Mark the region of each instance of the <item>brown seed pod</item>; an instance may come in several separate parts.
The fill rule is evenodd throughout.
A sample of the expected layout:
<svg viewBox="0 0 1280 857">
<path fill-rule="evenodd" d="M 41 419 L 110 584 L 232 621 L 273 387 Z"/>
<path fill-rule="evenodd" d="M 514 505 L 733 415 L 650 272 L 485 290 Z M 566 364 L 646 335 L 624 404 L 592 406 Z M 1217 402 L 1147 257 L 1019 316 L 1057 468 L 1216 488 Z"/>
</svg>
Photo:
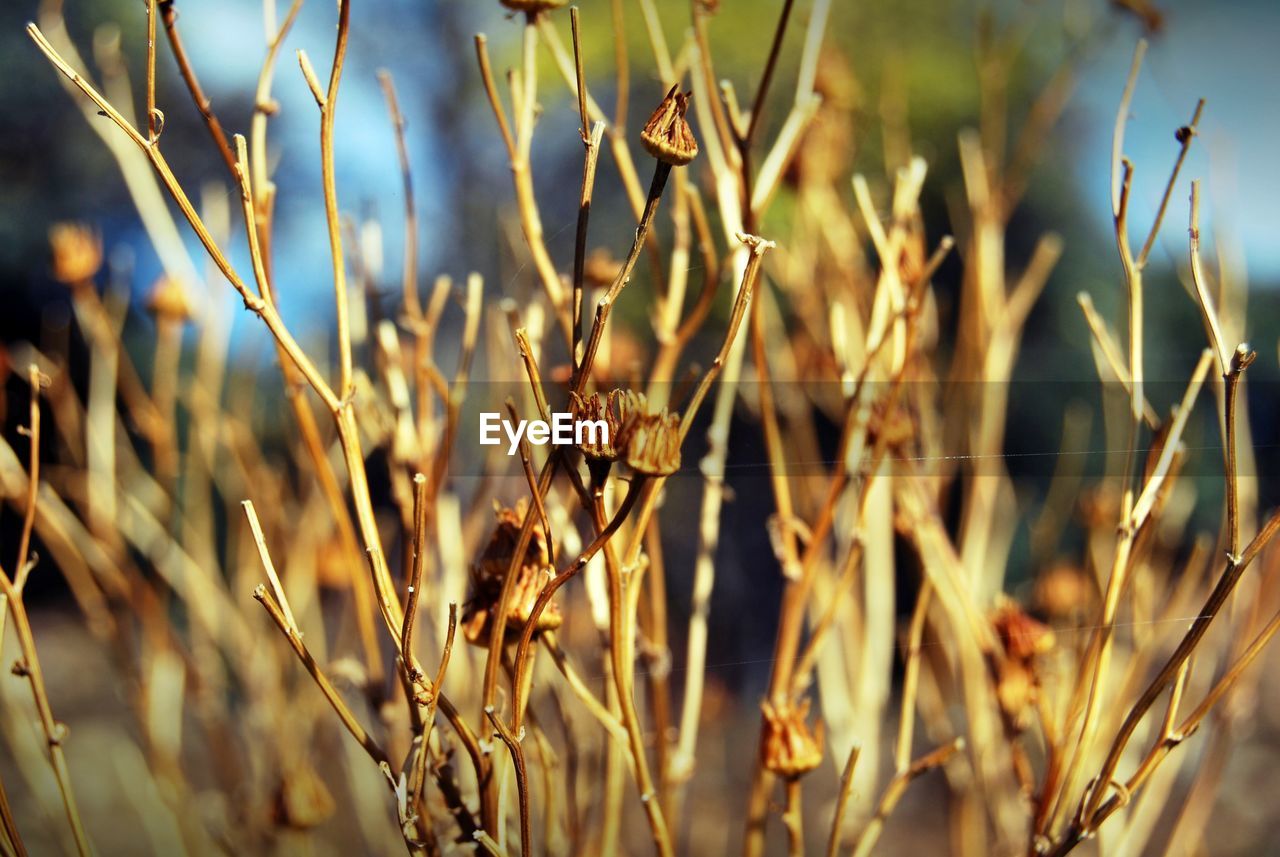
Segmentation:
<svg viewBox="0 0 1280 857">
<path fill-rule="evenodd" d="M 777 775 L 789 779 L 800 777 L 820 765 L 823 757 L 823 735 L 820 720 L 817 728 L 811 732 L 807 722 L 810 701 L 806 700 L 796 705 L 786 703 L 775 705 L 767 701 L 761 704 L 766 723 L 761 740 L 761 753 L 765 768 Z"/>
<path fill-rule="evenodd" d="M 1070 618 L 1087 609 L 1093 601 L 1094 586 L 1085 570 L 1073 563 L 1059 562 L 1041 573 L 1035 583 L 1035 602 L 1050 618 Z"/>
<path fill-rule="evenodd" d="M 74 223 L 58 223 L 49 229 L 49 239 L 52 250 L 52 274 L 55 279 L 67 286 L 74 286 L 90 281 L 102 266 L 103 254 L 101 237 L 92 229 L 82 224 Z"/>
<path fill-rule="evenodd" d="M 571 409 L 576 420 L 604 423 L 604 432 L 584 432 L 584 440 L 578 447 L 589 460 L 612 462 L 619 458 L 622 450 L 620 439 L 629 416 L 644 407 L 643 397 L 630 392 L 616 389 L 610 391 L 603 397 L 597 392 L 585 397 L 571 393 Z"/>
<path fill-rule="evenodd" d="M 585 285 L 594 288 L 606 288 L 612 284 L 622 269 L 622 264 L 607 248 L 597 247 L 590 252 L 585 260 L 583 272 Z"/>
<path fill-rule="evenodd" d="M 698 153 L 698 144 L 685 118 L 692 93 L 680 93 L 678 84 L 673 86 L 646 123 L 641 133 L 641 142 L 649 153 L 659 160 L 674 166 L 683 166 L 691 162 Z"/>
<path fill-rule="evenodd" d="M 678 415 L 669 413 L 664 409 L 655 414 L 639 411 L 629 416 L 616 444 L 624 448 L 624 458 L 627 464 L 638 473 L 653 476 L 667 476 L 679 469 L 681 461 L 680 440 L 680 419 Z"/>
<path fill-rule="evenodd" d="M 496 524 L 475 568 L 477 585 L 500 590 L 501 586 L 517 544 L 527 508 L 527 501 L 522 498 L 514 508 L 502 506 L 495 501 L 494 506 Z M 541 567 L 549 563 L 549 552 L 545 534 L 540 523 L 534 525 L 533 532 L 520 564 Z"/>
<path fill-rule="evenodd" d="M 1036 659 L 1052 650 L 1055 643 L 1052 629 L 1028 615 L 1018 603 L 1002 596 L 990 618 L 993 629 L 1001 643 L 1003 657 L 998 657 L 995 664 L 997 683 L 997 696 L 1006 715 L 1015 723 L 1020 723 L 1028 706 L 1035 700 L 1039 685 Z"/>
<path fill-rule="evenodd" d="M 146 306 L 148 311 L 158 318 L 182 322 L 189 320 L 193 315 L 186 291 L 181 282 L 163 274 L 154 284 L 148 297 Z"/>
<path fill-rule="evenodd" d="M 314 828 L 331 817 L 336 807 L 334 799 L 317 772 L 309 765 L 297 765 L 285 775 L 276 792 L 273 813 L 277 824 L 300 830 Z"/>
<path fill-rule="evenodd" d="M 549 566 L 539 567 L 527 565 L 520 568 L 508 605 L 505 632 L 509 639 L 522 633 L 532 614 L 534 606 L 545 584 L 554 574 Z M 462 623 L 463 636 L 471 643 L 477 645 L 487 645 L 493 616 L 497 608 L 498 595 L 486 601 L 480 600 L 478 595 L 465 607 Z M 553 601 L 546 606 L 539 615 L 535 627 L 535 635 L 544 631 L 557 629 L 563 624 L 563 617 L 559 605 Z"/>
<path fill-rule="evenodd" d="M 1003 596 L 991 616 L 991 622 L 1008 658 L 1021 661 L 1029 661 L 1052 650 L 1055 641 L 1052 629 L 1027 614 L 1017 602 Z"/>
<path fill-rule="evenodd" d="M 567 0 L 500 0 L 501 4 L 512 11 L 533 14 L 560 8 L 567 4 Z"/>
<path fill-rule="evenodd" d="M 500 599 L 504 581 L 518 543 L 528 503 L 522 499 L 513 509 L 495 504 L 496 525 L 485 548 L 472 570 L 472 596 L 463 610 L 462 629 L 465 639 L 475 644 L 484 644 L 488 641 L 490 624 Z M 508 603 L 506 628 L 509 635 L 520 634 L 531 615 L 533 607 L 550 573 L 549 550 L 545 532 L 540 523 L 535 525 L 529 543 L 517 568 L 517 577 Z M 541 612 L 535 629 L 539 632 L 559 627 L 563 618 L 556 603 L 551 603 Z"/>
</svg>

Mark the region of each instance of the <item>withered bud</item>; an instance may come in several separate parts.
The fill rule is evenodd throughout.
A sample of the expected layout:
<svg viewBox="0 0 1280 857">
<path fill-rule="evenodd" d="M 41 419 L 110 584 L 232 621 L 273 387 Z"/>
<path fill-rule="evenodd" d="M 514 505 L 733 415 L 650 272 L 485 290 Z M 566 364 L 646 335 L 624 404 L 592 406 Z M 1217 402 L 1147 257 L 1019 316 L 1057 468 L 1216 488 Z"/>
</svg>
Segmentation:
<svg viewBox="0 0 1280 857">
<path fill-rule="evenodd" d="M 363 570 L 358 554 L 354 562 L 347 550 L 347 545 L 335 534 L 327 537 L 317 546 L 315 556 L 315 581 L 318 586 L 327 589 L 341 591 L 348 589 L 352 584 L 353 572 L 361 574 Z"/>
<path fill-rule="evenodd" d="M 1130 14 L 1139 20 L 1148 34 L 1156 34 L 1162 31 L 1164 24 L 1164 14 L 1156 5 L 1149 0 L 1112 0 L 1112 6 L 1121 11 Z"/>
<path fill-rule="evenodd" d="M 147 310 L 159 319 L 164 319 L 182 322 L 189 320 L 192 316 L 191 304 L 188 300 L 186 290 L 179 280 L 162 274 L 155 282 L 148 297 L 146 305 Z"/>
<path fill-rule="evenodd" d="M 1086 489 L 1081 495 L 1077 504 L 1077 513 L 1082 524 L 1088 529 L 1099 529 L 1114 528 L 1119 518 L 1120 510 L 1120 494 L 1114 487 L 1104 484 L 1092 489 Z"/>
<path fill-rule="evenodd" d="M 626 463 L 638 473 L 653 476 L 667 476 L 679 469 L 681 461 L 680 440 L 680 419 L 678 415 L 668 413 L 665 408 L 653 415 L 642 410 L 629 415 L 616 444 L 625 450 L 624 454 Z"/>
<path fill-rule="evenodd" d="M 991 616 L 992 626 L 1001 642 L 1007 657 L 1020 661 L 1027 662 L 1052 650 L 1055 641 L 1052 629 L 1027 614 L 1017 602 L 1002 596 Z"/>
<path fill-rule="evenodd" d="M 1035 700 L 1037 691 L 1035 675 L 1031 667 L 1020 662 L 1005 661 L 998 664 L 996 693 L 1001 708 L 1012 721 L 1020 726 L 1024 724 L 1027 707 Z"/>
<path fill-rule="evenodd" d="M 276 792 L 273 808 L 274 819 L 278 825 L 301 830 L 309 829 L 320 825 L 332 815 L 336 807 L 333 797 L 316 771 L 307 764 L 295 768 L 285 775 Z"/>
<path fill-rule="evenodd" d="M 562 7 L 566 4 L 568 0 L 500 0 L 501 4 L 512 11 L 533 14 Z"/>
<path fill-rule="evenodd" d="M 81 223 L 57 223 L 49 229 L 49 239 L 52 250 L 52 274 L 55 279 L 67 286 L 75 286 L 90 281 L 102 266 L 103 254 L 101 237 L 93 230 Z"/>
<path fill-rule="evenodd" d="M 898 448 L 910 442 L 916 436 L 916 428 L 913 418 L 900 403 L 896 405 L 890 411 L 888 399 L 880 398 L 872 404 L 872 412 L 868 426 L 868 437 L 874 443 L 878 443 L 882 435 L 887 449 Z"/>
<path fill-rule="evenodd" d="M 491 620 L 500 600 L 503 583 L 515 553 L 528 504 L 522 499 L 513 509 L 495 503 L 496 525 L 483 552 L 472 570 L 472 594 L 463 611 L 462 628 L 465 637 L 472 643 L 483 644 L 488 640 Z M 507 633 L 520 634 L 549 575 L 549 549 L 545 533 L 540 523 L 535 523 L 527 549 L 517 567 L 517 576 L 507 609 Z M 544 609 L 537 622 L 537 631 L 557 628 L 563 621 L 557 606 L 553 602 Z"/>
<path fill-rule="evenodd" d="M 599 392 L 584 397 L 571 393 L 571 408 L 575 419 L 580 421 L 603 422 L 605 431 L 583 432 L 583 441 L 578 447 L 589 460 L 612 462 L 619 458 L 622 448 L 619 441 L 629 416 L 644 407 L 644 398 L 630 392 L 616 389 L 609 391 L 603 398 Z"/>
<path fill-rule="evenodd" d="M 1064 562 L 1060 562 L 1047 569 L 1038 578 L 1035 585 L 1035 599 L 1037 604 L 1048 616 L 1058 618 L 1069 618 L 1086 609 L 1092 601 L 1094 588 L 1085 570 L 1074 564 Z"/>
<path fill-rule="evenodd" d="M 672 86 L 664 99 L 648 120 L 641 133 L 641 141 L 648 152 L 659 160 L 674 166 L 682 166 L 691 162 L 698 153 L 698 144 L 685 118 L 692 93 L 680 93 L 677 84 Z"/>
<path fill-rule="evenodd" d="M 1001 643 L 1004 657 L 998 659 L 996 664 L 997 680 L 997 695 L 1003 710 L 1012 721 L 1021 725 L 1028 705 L 1035 700 L 1039 685 L 1036 658 L 1049 652 L 1054 647 L 1054 635 L 1049 627 L 1029 616 L 1017 602 L 1002 596 L 990 618 L 994 630 Z"/>
<path fill-rule="evenodd" d="M 798 704 L 783 703 L 775 705 L 767 701 L 762 703 L 765 725 L 761 740 L 761 751 L 763 763 L 766 769 L 779 776 L 789 779 L 798 778 L 820 765 L 823 757 L 823 735 L 820 721 L 816 730 L 811 731 L 807 722 L 809 703 L 808 699 Z"/>
<path fill-rule="evenodd" d="M 613 256 L 607 249 L 599 247 L 592 250 L 585 260 L 583 269 L 584 281 L 587 286 L 597 288 L 606 288 L 612 284 L 622 269 L 622 263 Z"/>
<path fill-rule="evenodd" d="M 527 501 L 522 498 L 514 508 L 505 507 L 495 501 L 494 506 L 496 524 L 476 566 L 477 581 L 500 589 L 518 542 L 527 509 Z M 545 566 L 549 561 L 549 553 L 545 534 L 540 522 L 534 525 L 531 537 L 520 565 Z"/>
<path fill-rule="evenodd" d="M 545 585 L 553 575 L 550 566 L 539 567 L 527 565 L 520 568 L 508 605 L 505 632 L 508 638 L 515 637 L 521 634 L 532 615 L 533 609 Z M 490 597 L 482 598 L 478 589 L 476 595 L 465 607 L 462 619 L 463 636 L 474 645 L 487 645 L 490 636 L 492 619 L 497 610 L 500 593 L 489 593 Z M 535 634 L 559 628 L 563 622 L 563 616 L 558 604 L 552 600 L 540 613 L 534 628 Z"/>
</svg>

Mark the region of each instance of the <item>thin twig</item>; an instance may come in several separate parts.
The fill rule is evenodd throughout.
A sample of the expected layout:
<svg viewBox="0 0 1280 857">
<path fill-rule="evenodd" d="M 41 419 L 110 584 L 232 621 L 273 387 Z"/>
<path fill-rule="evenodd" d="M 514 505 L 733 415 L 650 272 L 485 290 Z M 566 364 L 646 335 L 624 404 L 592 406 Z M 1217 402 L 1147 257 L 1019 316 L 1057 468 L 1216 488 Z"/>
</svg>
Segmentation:
<svg viewBox="0 0 1280 857">
<path fill-rule="evenodd" d="M 894 776 L 882 795 L 871 820 L 858 839 L 853 852 L 854 857 L 868 857 L 873 851 L 883 830 L 886 820 L 896 807 L 910 783 L 922 775 L 933 769 L 942 767 L 951 757 L 964 748 L 965 740 L 959 736 L 951 742 L 915 760 L 903 771 Z"/>
<path fill-rule="evenodd" d="M 526 764 L 521 742 L 524 732 L 523 727 L 519 735 L 513 734 L 501 717 L 497 715 L 493 706 L 487 706 L 485 712 L 497 734 L 509 750 L 515 767 L 519 809 L 521 852 L 526 857 L 532 856 L 528 782 Z"/>
<path fill-rule="evenodd" d="M 849 752 L 843 771 L 827 844 L 826 857 L 838 857 L 841 843 L 841 830 L 848 805 L 853 793 L 853 777 L 861 750 L 861 744 L 855 741 Z"/>
<path fill-rule="evenodd" d="M 385 752 L 377 742 L 362 726 L 307 649 L 300 636 L 280 606 L 260 583 L 255 589 L 253 595 L 263 606 L 272 620 L 284 635 L 296 654 L 348 731 L 377 764 L 390 764 Z"/>
<path fill-rule="evenodd" d="M 47 380 L 42 376 L 37 365 L 33 363 L 28 368 L 28 380 L 30 388 L 30 399 L 29 422 L 24 432 L 28 437 L 30 445 L 26 500 L 23 513 L 23 521 L 16 564 L 14 588 L 20 595 L 23 591 L 36 559 L 31 555 L 30 548 L 36 518 L 40 471 L 40 447 L 41 439 L 40 416 L 40 389 Z"/>
<path fill-rule="evenodd" d="M 14 671 L 28 679 L 52 767 L 69 825 L 79 854 L 83 857 L 88 857 L 93 851 L 82 823 L 71 783 L 63 746 L 66 728 L 56 720 L 49 700 L 30 622 L 21 596 L 4 570 L 0 567 L 0 592 L 7 602 L 9 613 L 12 617 L 22 659 Z"/>
</svg>

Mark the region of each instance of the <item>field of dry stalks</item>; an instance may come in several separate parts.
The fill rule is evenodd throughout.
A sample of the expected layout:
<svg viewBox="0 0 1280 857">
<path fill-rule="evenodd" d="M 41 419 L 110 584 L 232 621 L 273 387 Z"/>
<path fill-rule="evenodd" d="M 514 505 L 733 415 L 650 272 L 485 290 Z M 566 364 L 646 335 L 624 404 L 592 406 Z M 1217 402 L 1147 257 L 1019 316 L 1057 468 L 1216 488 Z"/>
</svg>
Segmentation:
<svg viewBox="0 0 1280 857">
<path fill-rule="evenodd" d="M 187 55 L 173 0 L 149 0 L 123 28 L 147 28 L 146 70 L 131 81 L 104 41 L 91 67 L 51 2 L 29 28 L 32 64 L 46 61 L 116 161 L 166 273 L 134 302 L 105 280 L 101 234 L 77 222 L 51 228 L 52 267 L 91 357 L 81 378 L 57 337 L 5 344 L 8 367 L 30 387 L 20 433 L 0 445 L 0 493 L 21 524 L 19 544 L 0 544 L 4 606 L 0 847 L 5 854 L 795 854 L 1121 855 L 1213 853 L 1215 803 L 1236 734 L 1227 716 L 1257 685 L 1257 658 L 1280 627 L 1278 514 L 1260 508 L 1246 408 L 1245 292 L 1200 255 L 1200 185 L 1180 173 L 1206 105 L 1192 102 L 1163 163 L 1131 163 L 1124 144 L 1146 43 L 1138 42 L 1128 80 L 1118 80 L 1110 182 L 1115 243 L 1075 251 L 1117 259 L 1106 299 L 1078 298 L 1107 400 L 1110 467 L 1086 474 L 1063 455 L 1043 503 L 1024 503 L 1004 465 L 1013 375 L 1027 320 L 1065 249 L 1049 232 L 1027 253 L 1005 247 L 1035 166 L 1071 93 L 1076 57 L 1034 84 L 1031 103 L 1006 104 L 1020 31 L 995 27 L 981 52 L 982 112 L 957 142 L 963 183 L 948 224 L 928 223 L 920 202 L 931 173 L 903 124 L 858 128 L 848 103 L 849 61 L 823 44 L 831 0 L 781 1 L 755 47 L 751 81 L 720 82 L 709 36 L 735 4 L 697 0 L 666 30 L 651 0 L 567 8 L 562 0 L 507 0 L 510 56 L 474 36 L 475 63 L 512 183 L 475 191 L 506 199 L 519 226 L 526 274 L 509 291 L 477 274 L 419 282 L 421 222 L 405 121 L 391 75 L 381 80 L 402 166 L 404 209 L 383 211 L 382 228 L 404 231 L 403 279 L 388 303 L 335 177 L 334 144 L 352 3 L 337 2 L 333 55 L 312 57 L 287 45 L 302 0 L 266 12 L 268 39 L 246 135 L 222 123 Z M 326 229 L 304 250 L 332 256 L 332 328 L 316 338 L 278 308 L 273 80 L 301 73 L 315 98 Z M 730 693 L 708 671 L 710 597 L 726 573 L 727 471 L 747 459 L 772 552 L 752 558 L 782 597 L 742 618 L 774 642 L 764 693 Z M 166 158 L 164 105 L 156 103 L 157 54 L 169 51 L 200 113 L 230 194 L 200 193 L 179 181 Z M 1176 388 L 1150 383 L 1143 354 L 1162 332 L 1145 323 L 1144 300 L 1172 294 L 1198 305 L 1204 337 L 1178 346 L 1200 359 Z M 608 435 L 565 445 L 479 446 L 478 413 L 528 420 L 563 412 L 605 423 Z M 647 28 L 651 54 L 618 58 L 609 81 L 585 70 L 579 17 Z M 227 289 L 273 347 L 280 371 L 259 376 L 233 359 Z M 548 134 L 581 138 L 580 183 L 535 183 L 533 151 Z M 572 256 L 552 252 L 539 212 L 552 195 L 571 196 L 578 212 Z M 1162 227 L 1182 249 L 1188 289 L 1143 280 Z M 620 188 L 634 232 L 600 235 L 592 199 L 602 187 Z M 79 612 L 24 607 L 28 581 L 60 577 Z M 885 170 L 850 176 L 850 149 L 859 134 L 884 135 Z M 121 325 L 146 305 L 154 340 L 125 343 Z M 1153 222 L 1134 222 L 1128 201 L 1139 189 L 1162 200 Z M 621 314 L 647 320 L 644 361 L 617 325 Z M 1188 522 L 1221 497 L 1217 531 L 1197 532 Z M 1188 468 L 1215 473 L 1216 494 L 1186 485 Z M 1207 447 L 1186 441 L 1201 422 L 1220 432 Z M 1071 412 L 1062 449 L 1080 443 L 1080 414 Z M 780 69 L 783 44 L 800 44 L 796 67 Z M 1029 526 L 1033 559 L 1010 545 Z"/>
</svg>

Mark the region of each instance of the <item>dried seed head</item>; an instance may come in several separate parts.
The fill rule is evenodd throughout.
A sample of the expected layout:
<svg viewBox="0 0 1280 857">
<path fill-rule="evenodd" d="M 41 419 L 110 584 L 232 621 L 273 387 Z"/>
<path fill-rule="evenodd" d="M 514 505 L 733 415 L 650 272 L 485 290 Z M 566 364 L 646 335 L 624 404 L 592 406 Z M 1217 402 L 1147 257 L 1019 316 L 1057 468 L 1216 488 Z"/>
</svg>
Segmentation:
<svg viewBox="0 0 1280 857">
<path fill-rule="evenodd" d="M 657 159 L 673 166 L 681 166 L 690 163 L 698 154 L 698 144 L 685 118 L 692 93 L 680 93 L 678 84 L 672 86 L 664 99 L 648 120 L 641 133 L 642 145 Z"/>
<path fill-rule="evenodd" d="M 332 815 L 336 807 L 335 801 L 321 778 L 311 766 L 303 764 L 295 767 L 285 775 L 276 792 L 273 809 L 275 820 L 279 825 L 302 830 L 313 828 L 323 823 Z"/>
<path fill-rule="evenodd" d="M 487 644 L 492 617 L 497 608 L 506 575 L 516 550 L 528 503 L 522 499 L 513 509 L 495 503 L 496 525 L 483 552 L 472 570 L 472 594 L 463 611 L 462 629 L 467 641 L 477 644 Z M 546 536 L 541 524 L 537 523 L 517 570 L 517 576 L 507 609 L 507 633 L 514 635 L 522 632 L 549 573 L 549 550 Z M 537 631 L 558 628 L 563 621 L 557 604 L 551 603 L 542 611 L 537 623 Z"/>
<path fill-rule="evenodd" d="M 1017 602 L 1002 596 L 991 616 L 992 626 L 1001 642 L 1007 657 L 1020 661 L 1027 662 L 1052 650 L 1055 641 L 1052 629 L 1027 614 Z"/>
<path fill-rule="evenodd" d="M 506 634 L 509 638 L 520 635 L 531 617 L 535 604 L 552 572 L 549 566 L 539 567 L 527 565 L 520 568 L 508 604 L 506 626 Z M 482 597 L 478 589 L 475 595 L 464 609 L 462 620 L 463 635 L 471 644 L 486 646 L 490 636 L 491 621 L 496 611 L 500 593 Z M 563 617 L 559 605 L 552 600 L 539 614 L 535 627 L 535 635 L 544 631 L 557 629 L 563 624 Z"/>
<path fill-rule="evenodd" d="M 1104 484 L 1091 489 L 1086 489 L 1081 495 L 1077 503 L 1077 515 L 1086 529 L 1113 529 L 1119 519 L 1120 511 L 1120 494 L 1113 485 Z"/>
<path fill-rule="evenodd" d="M 499 0 L 503 6 L 516 12 L 531 14 L 547 11 L 562 7 L 566 4 L 568 0 Z"/>
<path fill-rule="evenodd" d="M 335 590 L 347 590 L 351 585 L 352 581 L 353 563 L 348 560 L 349 556 L 341 539 L 335 534 L 325 539 L 317 548 L 315 558 L 315 577 L 317 585 L 323 588 Z M 354 566 L 357 570 L 360 566 Z"/>
<path fill-rule="evenodd" d="M 903 404 L 899 403 L 889 410 L 889 402 L 885 397 L 875 401 L 872 406 L 872 411 L 868 425 L 868 438 L 873 443 L 878 443 L 882 436 L 888 450 L 898 448 L 908 443 L 916 436 L 916 426 L 911 414 L 906 411 Z"/>
<path fill-rule="evenodd" d="M 575 393 L 571 394 L 571 408 L 576 420 L 604 423 L 605 432 L 585 432 L 579 448 L 589 460 L 612 462 L 619 458 L 622 448 L 619 439 L 631 414 L 644 408 L 644 398 L 625 390 L 610 390 L 603 398 L 598 392 L 584 398 Z"/>
<path fill-rule="evenodd" d="M 521 499 L 514 508 L 504 507 L 495 501 L 494 508 L 496 524 L 475 568 L 478 584 L 500 589 L 518 542 L 527 509 L 527 500 Z M 549 553 L 545 534 L 540 523 L 536 523 L 520 565 L 542 567 L 549 563 Z"/>
<path fill-rule="evenodd" d="M 1035 700 L 1039 685 L 1036 658 L 1049 652 L 1054 647 L 1054 636 L 1051 629 L 1028 615 L 1017 602 L 1002 596 L 990 618 L 992 626 L 1002 645 L 1003 655 L 996 660 L 997 696 L 1007 717 L 1016 724 L 1022 725 L 1028 705 Z"/>
<path fill-rule="evenodd" d="M 1050 567 L 1040 575 L 1035 584 L 1035 602 L 1050 618 L 1069 618 L 1088 608 L 1092 600 L 1094 589 L 1086 572 L 1078 566 L 1071 563 L 1061 562 Z"/>
<path fill-rule="evenodd" d="M 101 237 L 89 227 L 75 223 L 58 223 L 49 229 L 49 239 L 52 250 L 52 274 L 55 279 L 67 286 L 74 286 L 90 281 L 102 266 L 103 256 Z"/>
<path fill-rule="evenodd" d="M 192 312 L 185 288 L 179 280 L 162 274 L 155 282 L 148 298 L 146 306 L 149 311 L 158 318 L 183 322 L 192 318 Z"/>
<path fill-rule="evenodd" d="M 823 757 L 823 737 L 820 721 L 816 730 L 811 731 L 807 723 L 810 702 L 806 700 L 796 705 L 783 703 L 776 706 L 767 701 L 761 704 L 766 723 L 761 740 L 761 753 L 764 767 L 776 775 L 789 779 L 800 777 L 820 765 Z"/>
<path fill-rule="evenodd" d="M 1111 0 L 1111 5 L 1123 13 L 1127 13 L 1138 19 L 1148 34 L 1154 35 L 1162 31 L 1164 27 L 1164 13 L 1150 0 Z"/>
<path fill-rule="evenodd" d="M 638 410 L 629 415 L 616 444 L 624 449 L 625 462 L 638 473 L 653 476 L 667 476 L 678 470 L 681 462 L 680 443 L 680 419 L 678 415 L 668 413 L 665 408 L 654 415 L 643 410 L 643 401 L 637 397 Z"/>
<path fill-rule="evenodd" d="M 1033 671 L 1027 666 L 1019 662 L 1005 661 L 997 666 L 997 697 L 1002 709 L 1012 722 L 1022 724 L 1028 706 L 1034 701 L 1036 693 L 1036 681 Z"/>
<path fill-rule="evenodd" d="M 604 248 L 599 247 L 592 250 L 585 260 L 583 271 L 585 284 L 590 287 L 599 288 L 606 288 L 612 284 L 622 269 L 622 263 L 614 257 L 610 251 Z"/>
</svg>

